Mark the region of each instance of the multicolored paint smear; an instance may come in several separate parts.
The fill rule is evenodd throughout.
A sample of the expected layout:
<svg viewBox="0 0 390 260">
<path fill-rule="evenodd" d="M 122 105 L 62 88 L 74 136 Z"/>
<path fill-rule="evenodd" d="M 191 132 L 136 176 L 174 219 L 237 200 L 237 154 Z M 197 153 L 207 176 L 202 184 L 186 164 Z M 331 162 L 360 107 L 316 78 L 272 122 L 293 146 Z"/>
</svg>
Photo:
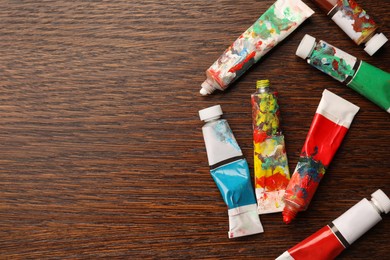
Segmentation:
<svg viewBox="0 0 390 260">
<path fill-rule="evenodd" d="M 216 89 L 224 90 L 231 83 L 243 74 L 249 68 L 270 50 L 297 28 L 300 24 L 314 13 L 306 4 L 299 0 L 277 0 L 261 17 L 238 38 L 219 58 L 206 72 L 207 77 L 206 81 L 202 84 L 201 94 L 204 95 L 210 94 Z"/>
<path fill-rule="evenodd" d="M 353 40 L 359 45 L 362 43 L 367 41 L 369 36 L 374 33 L 377 28 L 375 21 L 367 14 L 365 10 L 360 7 L 354 0 L 339 0 L 337 3 L 337 7 L 332 11 L 329 14 L 334 22 Z"/>
<path fill-rule="evenodd" d="M 301 211 L 306 210 L 326 170 L 326 166 L 320 161 L 317 161 L 312 158 L 316 155 L 315 153 L 311 155 L 306 153 L 305 151 L 302 151 L 293 175 L 292 176 L 289 184 L 285 194 L 286 199 L 290 200 L 297 204 L 301 206 Z"/>
<path fill-rule="evenodd" d="M 334 155 L 338 149 L 345 135 L 354 116 L 357 112 L 359 108 L 351 103 L 326 90 L 325 90 L 322 98 L 313 120 L 297 165 L 285 192 L 284 198 L 286 206 L 283 211 L 283 219 L 285 223 L 289 224 L 298 212 L 306 210 L 321 180 L 325 173 L 326 169 L 332 160 Z"/>
<path fill-rule="evenodd" d="M 349 36 L 357 45 L 366 44 L 364 50 L 371 56 L 377 52 L 388 40 L 383 33 L 376 33 L 378 26 L 370 16 L 357 4 L 355 0 L 311 0 L 315 3 Z"/>
<path fill-rule="evenodd" d="M 356 71 L 355 65 L 358 61 L 355 56 L 350 55 L 343 51 L 329 44 L 324 41 L 320 40 L 315 46 L 307 61 L 310 64 L 325 73 L 331 76 L 340 82 L 344 82 L 348 77 L 352 77 Z"/>
<path fill-rule="evenodd" d="M 284 137 L 281 132 L 279 125 L 279 106 L 277 101 L 278 97 L 277 92 L 270 92 L 268 87 L 269 85 L 269 80 L 257 81 L 257 91 L 251 95 L 253 127 L 254 159 L 255 187 L 259 214 L 273 213 L 282 211 L 284 206 L 283 197 L 286 188 L 290 178 L 287 157 L 285 148 Z"/>
</svg>

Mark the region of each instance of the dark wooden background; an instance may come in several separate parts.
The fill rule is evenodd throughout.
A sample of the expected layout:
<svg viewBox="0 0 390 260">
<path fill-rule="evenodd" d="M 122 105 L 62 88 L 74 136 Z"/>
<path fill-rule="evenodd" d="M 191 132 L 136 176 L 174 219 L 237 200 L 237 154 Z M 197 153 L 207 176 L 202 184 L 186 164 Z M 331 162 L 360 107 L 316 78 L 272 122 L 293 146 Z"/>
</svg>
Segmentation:
<svg viewBox="0 0 390 260">
<path fill-rule="evenodd" d="M 271 5 L 273 1 L 224 0 L 64 1 L 1 0 L 0 13 L 0 259 L 92 258 L 155 259 L 245 258 L 272 259 L 331 221 L 357 202 L 379 188 L 390 194 L 390 122 L 388 114 L 353 91 L 313 68 L 295 55 L 295 51 L 304 34 L 309 33 L 385 70 L 390 71 L 390 44 L 371 58 L 355 44 L 311 2 L 304 1 L 317 12 L 297 30 L 265 57 L 228 90 L 208 97 L 198 95 L 205 71 L 223 51 Z M 268 78 L 279 93 L 290 168 L 293 171 L 322 92 L 326 88 L 361 107 L 344 141 L 320 186 L 307 212 L 301 213 L 292 225 L 284 225 L 280 214 L 260 216 L 266 233 L 233 240 L 227 238 L 228 225 L 227 210 L 210 175 L 197 110 L 220 103 L 250 166 L 253 171 L 250 94 L 255 90 L 255 80 Z M 342 254 L 339 259 L 389 259 L 390 217 L 384 215 L 384 220 Z M 390 6 L 386 0 L 360 0 L 365 8 L 381 25 L 381 30 L 390 38 Z"/>
</svg>

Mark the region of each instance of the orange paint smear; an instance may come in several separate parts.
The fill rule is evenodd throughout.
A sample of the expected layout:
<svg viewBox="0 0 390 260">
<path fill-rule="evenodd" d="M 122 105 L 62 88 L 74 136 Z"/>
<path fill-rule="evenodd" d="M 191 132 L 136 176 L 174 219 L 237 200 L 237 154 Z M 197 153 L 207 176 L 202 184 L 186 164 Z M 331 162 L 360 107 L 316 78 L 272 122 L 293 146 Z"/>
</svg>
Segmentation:
<svg viewBox="0 0 390 260">
<path fill-rule="evenodd" d="M 272 191 L 283 190 L 287 187 L 289 180 L 282 174 L 278 172 L 272 175 L 273 176 L 267 177 L 263 176 L 259 178 L 256 178 L 256 184 L 260 185 L 265 188 L 266 188 L 267 191 Z"/>
<path fill-rule="evenodd" d="M 254 129 L 253 134 L 253 139 L 255 143 L 260 143 L 264 142 L 264 140 L 268 137 L 266 132 L 258 130 L 259 129 Z"/>
</svg>

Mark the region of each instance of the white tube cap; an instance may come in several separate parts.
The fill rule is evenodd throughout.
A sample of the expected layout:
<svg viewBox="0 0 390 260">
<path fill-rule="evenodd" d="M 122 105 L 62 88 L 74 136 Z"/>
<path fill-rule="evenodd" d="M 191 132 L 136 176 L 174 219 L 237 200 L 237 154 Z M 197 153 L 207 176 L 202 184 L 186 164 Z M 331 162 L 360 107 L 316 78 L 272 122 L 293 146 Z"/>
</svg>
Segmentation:
<svg viewBox="0 0 390 260">
<path fill-rule="evenodd" d="M 209 93 L 206 88 L 204 88 L 202 87 L 200 91 L 200 94 L 203 96 L 205 96 L 209 94 Z"/>
<path fill-rule="evenodd" d="M 302 59 L 306 59 L 309 56 L 313 49 L 315 45 L 316 39 L 313 37 L 307 34 L 306 34 L 301 41 L 297 49 L 296 54 L 298 56 L 302 58 Z"/>
<path fill-rule="evenodd" d="M 371 195 L 372 199 L 376 200 L 374 202 L 378 207 L 379 205 L 381 209 L 386 215 L 389 211 L 390 213 L 390 198 L 380 189 L 379 189 L 372 194 Z"/>
<path fill-rule="evenodd" d="M 375 34 L 365 45 L 364 51 L 365 51 L 371 56 L 383 46 L 388 40 L 386 36 L 382 33 L 377 33 L 379 34 Z"/>
<path fill-rule="evenodd" d="M 201 84 L 201 88 L 200 93 L 203 97 L 204 96 L 208 95 L 212 93 L 218 88 L 218 84 L 213 80 L 209 78 L 208 78 Z"/>
<path fill-rule="evenodd" d="M 201 121 L 205 121 L 206 122 L 215 119 L 219 118 L 223 113 L 220 105 L 217 105 L 203 109 L 199 111 L 199 116 Z"/>
</svg>

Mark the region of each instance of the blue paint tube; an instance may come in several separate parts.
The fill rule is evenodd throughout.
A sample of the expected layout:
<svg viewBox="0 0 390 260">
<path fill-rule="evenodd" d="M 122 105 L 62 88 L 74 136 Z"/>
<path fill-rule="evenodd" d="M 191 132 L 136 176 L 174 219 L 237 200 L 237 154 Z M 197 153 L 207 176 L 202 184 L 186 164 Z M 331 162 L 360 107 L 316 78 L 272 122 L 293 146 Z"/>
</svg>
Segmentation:
<svg viewBox="0 0 390 260">
<path fill-rule="evenodd" d="M 227 120 L 219 118 L 223 114 L 221 106 L 217 105 L 199 111 L 200 119 L 206 123 L 202 128 L 211 174 L 228 208 L 229 222 L 229 228 L 228 237 L 233 238 L 255 234 L 264 232 L 257 212 L 257 206 L 254 191 L 251 182 L 250 174 L 247 162 L 244 157 L 228 124 Z"/>
</svg>

